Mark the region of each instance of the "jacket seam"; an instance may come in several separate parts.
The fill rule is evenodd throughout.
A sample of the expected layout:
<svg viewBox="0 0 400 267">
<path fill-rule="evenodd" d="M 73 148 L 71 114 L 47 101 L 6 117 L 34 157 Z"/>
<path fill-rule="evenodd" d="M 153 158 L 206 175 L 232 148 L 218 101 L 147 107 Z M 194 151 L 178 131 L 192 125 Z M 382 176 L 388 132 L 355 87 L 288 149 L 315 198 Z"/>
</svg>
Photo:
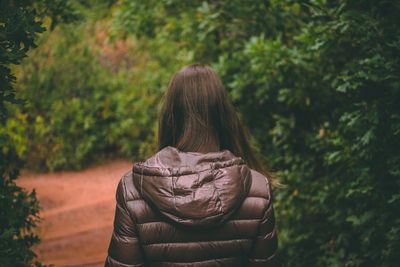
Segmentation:
<svg viewBox="0 0 400 267">
<path fill-rule="evenodd" d="M 263 197 L 259 196 L 261 197 L 255 196 L 246 196 L 244 200 L 248 199 L 249 198 L 263 199 L 268 201 L 268 203 L 270 199 Z M 129 199 L 125 200 L 125 202 L 136 201 L 143 201 L 147 203 L 143 198 L 138 198 L 134 199 Z"/>
<path fill-rule="evenodd" d="M 250 238 L 240 238 L 238 239 L 233 239 L 219 240 L 215 240 L 197 241 L 179 242 L 165 242 L 157 243 L 143 244 L 143 246 L 156 246 L 160 245 L 177 244 L 184 244 L 195 243 L 197 244 L 202 243 L 219 242 L 236 242 L 248 240 L 246 241 L 252 241 L 252 239 Z"/>
<path fill-rule="evenodd" d="M 272 231 L 267 233 L 264 235 L 257 235 L 256 239 L 261 239 L 263 240 L 267 239 L 271 239 L 275 234 L 276 236 L 276 231 L 274 228 Z"/>
<path fill-rule="evenodd" d="M 162 223 L 160 224 L 165 224 L 173 226 L 172 224 L 165 221 L 153 221 L 151 222 L 147 222 L 139 223 L 135 223 L 138 225 L 153 224 L 157 224 Z M 231 219 L 226 222 L 226 223 L 233 222 L 250 221 L 260 221 L 260 219 L 258 218 L 252 218 L 250 219 Z"/>
<path fill-rule="evenodd" d="M 123 197 L 122 195 L 123 199 L 123 202 L 122 200 L 124 207 L 122 207 L 126 210 L 129 216 L 130 217 L 131 217 L 129 212 L 127 208 L 126 201 L 126 197 L 127 195 L 126 190 L 126 186 L 125 182 L 126 184 L 125 178 L 126 180 L 125 175 L 123 179 L 122 180 L 122 181 Z"/>
<path fill-rule="evenodd" d="M 175 210 L 178 210 L 176 206 L 175 190 L 176 188 L 175 189 L 176 177 L 174 176 L 173 175 L 171 179 L 172 191 L 173 199 L 173 203 Z M 179 221 L 179 218 L 178 219 Z"/>
<path fill-rule="evenodd" d="M 246 196 L 245 201 L 247 198 L 251 198 L 264 199 L 268 201 L 271 200 L 269 198 L 261 196 Z"/>
<path fill-rule="evenodd" d="M 145 265 L 143 263 L 131 264 L 127 264 L 122 262 L 115 259 L 109 255 L 106 257 L 113 263 L 118 263 L 116 264 L 132 267 L 140 267 Z M 106 262 L 107 264 L 107 260 L 106 258 Z"/>
<path fill-rule="evenodd" d="M 225 212 L 224 213 L 225 208 L 223 206 L 221 199 L 220 193 L 218 189 L 215 184 L 215 179 L 212 180 L 213 184 L 213 185 L 218 197 L 218 201 L 220 208 L 221 206 L 221 211 L 217 214 L 224 214 Z M 212 174 L 214 178 L 215 176 L 215 169 L 216 171 L 215 165 L 213 162 L 211 165 L 210 171 L 211 169 L 211 174 Z"/>
<path fill-rule="evenodd" d="M 275 251 L 272 255 L 267 258 L 251 258 L 250 257 L 249 262 L 265 262 L 269 261 L 274 258 L 277 254 L 277 251 Z"/>
<path fill-rule="evenodd" d="M 191 263 L 189 264 L 196 263 L 207 262 L 211 262 L 217 260 L 235 259 L 240 259 L 240 257 L 224 257 L 222 258 L 215 258 L 203 260 L 193 261 L 154 261 L 152 262 L 161 263 L 168 263 L 166 264 L 173 263 L 180 263 L 184 264 Z"/>
</svg>

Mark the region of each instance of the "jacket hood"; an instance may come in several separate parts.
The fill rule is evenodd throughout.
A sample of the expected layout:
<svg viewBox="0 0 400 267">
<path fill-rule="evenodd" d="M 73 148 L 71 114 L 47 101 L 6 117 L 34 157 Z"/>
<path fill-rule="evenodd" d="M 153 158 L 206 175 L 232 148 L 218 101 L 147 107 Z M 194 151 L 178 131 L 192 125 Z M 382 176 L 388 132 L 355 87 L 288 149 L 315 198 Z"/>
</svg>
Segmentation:
<svg viewBox="0 0 400 267">
<path fill-rule="evenodd" d="M 168 219 L 187 226 L 208 226 L 220 224 L 226 220 L 239 208 L 249 191 L 251 184 L 251 173 L 249 168 L 240 157 L 236 157 L 228 150 L 207 153 L 183 152 L 173 147 L 166 147 L 144 162 L 135 163 L 133 167 L 133 178 L 135 186 L 143 198 L 147 202 Z"/>
</svg>

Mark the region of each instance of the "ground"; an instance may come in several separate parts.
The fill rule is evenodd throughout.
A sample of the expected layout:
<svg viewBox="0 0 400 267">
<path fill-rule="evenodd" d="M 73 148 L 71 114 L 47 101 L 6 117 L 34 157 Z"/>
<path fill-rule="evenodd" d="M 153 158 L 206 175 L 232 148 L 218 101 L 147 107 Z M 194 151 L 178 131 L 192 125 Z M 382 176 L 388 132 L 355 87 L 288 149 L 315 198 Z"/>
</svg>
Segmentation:
<svg viewBox="0 0 400 267">
<path fill-rule="evenodd" d="M 42 221 L 38 230 L 42 241 L 35 249 L 40 261 L 45 264 L 54 264 L 54 266 L 103 266 L 112 232 L 112 228 L 115 208 L 115 192 L 118 182 L 122 175 L 131 169 L 132 164 L 126 161 L 114 161 L 103 165 L 92 167 L 79 172 L 62 172 L 43 174 L 37 174 L 23 173 L 17 183 L 28 190 L 35 189 L 42 208 L 40 214 Z"/>
</svg>

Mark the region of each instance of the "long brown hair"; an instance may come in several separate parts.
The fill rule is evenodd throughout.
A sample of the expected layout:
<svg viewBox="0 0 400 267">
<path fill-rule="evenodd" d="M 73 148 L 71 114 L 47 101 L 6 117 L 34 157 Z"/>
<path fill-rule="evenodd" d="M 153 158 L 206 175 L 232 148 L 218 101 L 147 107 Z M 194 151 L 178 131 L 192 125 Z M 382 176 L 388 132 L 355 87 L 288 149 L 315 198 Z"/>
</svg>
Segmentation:
<svg viewBox="0 0 400 267">
<path fill-rule="evenodd" d="M 214 149 L 221 150 L 227 149 L 235 155 L 243 158 L 250 167 L 266 175 L 270 181 L 273 177 L 265 170 L 252 149 L 249 142 L 249 135 L 246 129 L 241 122 L 232 103 L 229 98 L 220 78 L 210 67 L 202 64 L 194 64 L 182 68 L 173 76 L 167 89 L 164 95 L 159 120 L 159 127 L 158 131 L 159 145 L 159 149 L 169 146 L 173 146 L 182 151 L 191 152 L 208 152 Z"/>
</svg>

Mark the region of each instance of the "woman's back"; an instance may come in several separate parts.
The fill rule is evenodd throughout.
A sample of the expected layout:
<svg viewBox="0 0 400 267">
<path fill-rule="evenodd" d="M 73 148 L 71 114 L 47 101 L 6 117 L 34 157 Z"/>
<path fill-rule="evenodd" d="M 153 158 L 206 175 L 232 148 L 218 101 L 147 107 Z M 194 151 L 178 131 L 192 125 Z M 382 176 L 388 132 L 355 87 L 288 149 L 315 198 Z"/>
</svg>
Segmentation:
<svg viewBox="0 0 400 267">
<path fill-rule="evenodd" d="M 117 188 L 117 207 L 113 233 L 105 266 L 241 266 L 278 266 L 276 255 L 277 241 L 270 186 L 265 177 L 247 166 L 241 157 L 237 157 L 227 150 L 219 152 L 202 153 L 184 152 L 169 146 L 164 148 L 145 162 L 135 164 L 132 171 L 123 176 Z"/>
</svg>

